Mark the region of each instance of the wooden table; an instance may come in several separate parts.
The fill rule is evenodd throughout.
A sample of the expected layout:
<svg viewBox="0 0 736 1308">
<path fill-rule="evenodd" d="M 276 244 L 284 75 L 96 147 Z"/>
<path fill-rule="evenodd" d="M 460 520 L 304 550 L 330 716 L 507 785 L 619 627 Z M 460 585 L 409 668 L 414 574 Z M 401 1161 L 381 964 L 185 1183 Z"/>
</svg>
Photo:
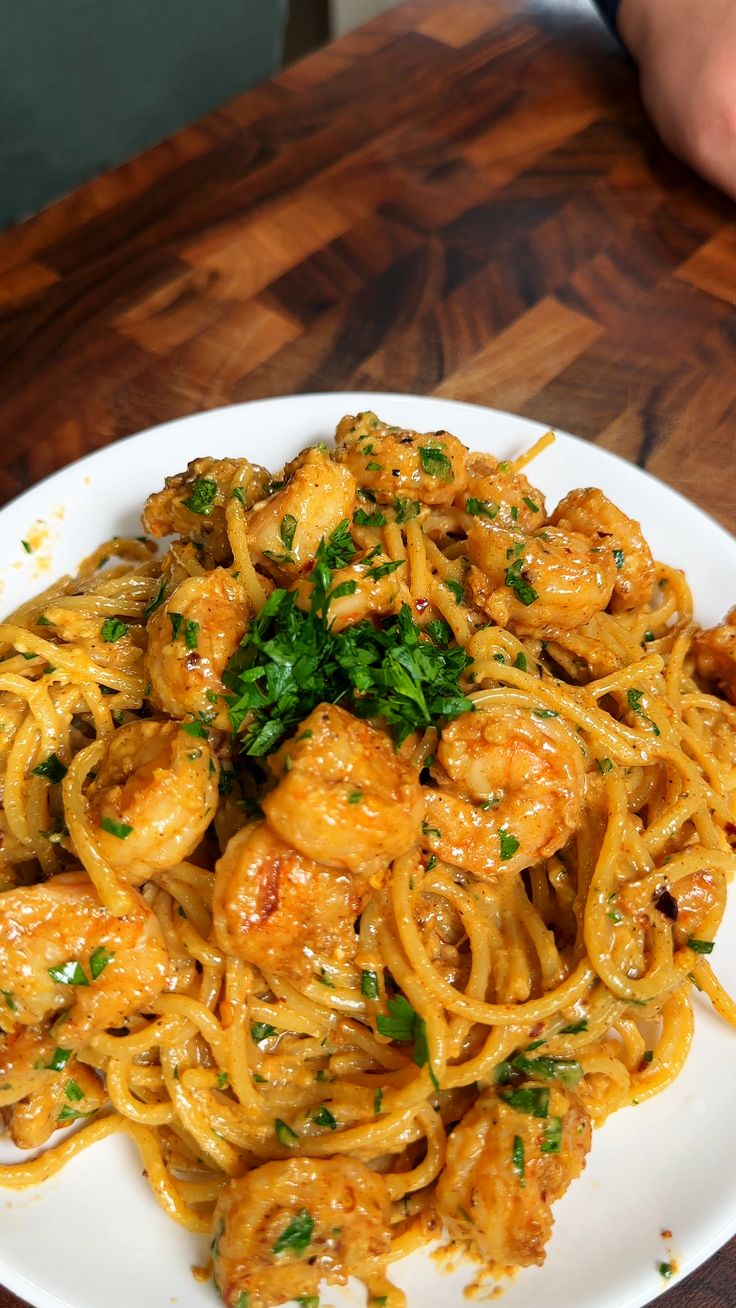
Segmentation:
<svg viewBox="0 0 736 1308">
<path fill-rule="evenodd" d="M 736 412 L 736 230 L 732 205 L 665 154 L 642 115 L 633 72 L 584 0 L 413 0 L 392 11 L 0 238 L 0 498 L 7 499 L 66 462 L 138 429 L 197 410 L 273 394 L 361 387 L 436 393 L 505 408 L 569 429 L 648 468 L 736 531 L 734 427 Z M 736 1300 L 736 1241 L 667 1296 L 668 1308 L 731 1308 Z M 0 1308 L 15 1308 L 19 1301 L 0 1289 Z"/>
</svg>

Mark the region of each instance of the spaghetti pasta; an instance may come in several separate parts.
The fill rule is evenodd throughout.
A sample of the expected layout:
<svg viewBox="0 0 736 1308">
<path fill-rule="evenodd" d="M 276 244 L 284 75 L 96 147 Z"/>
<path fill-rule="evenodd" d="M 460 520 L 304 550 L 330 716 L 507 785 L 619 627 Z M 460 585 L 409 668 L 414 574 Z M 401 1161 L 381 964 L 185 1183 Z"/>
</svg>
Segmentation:
<svg viewBox="0 0 736 1308">
<path fill-rule="evenodd" d="M 176 1222 L 210 1238 L 214 1282 L 230 1308 L 267 1308 L 293 1297 L 310 1304 L 321 1282 L 362 1276 L 377 1302 L 401 1303 L 386 1274 L 390 1263 L 444 1233 L 492 1268 L 542 1263 L 553 1220 L 551 1205 L 583 1168 L 592 1129 L 614 1111 L 663 1091 L 683 1067 L 693 1034 L 693 984 L 733 1026 L 736 1010 L 708 963 L 733 870 L 736 824 L 736 642 L 733 616 L 709 633 L 697 629 L 685 577 L 652 559 L 640 528 L 598 490 L 575 490 L 550 514 L 525 472 L 550 435 L 512 464 L 469 452 L 448 432 L 416 434 L 363 413 L 340 422 L 335 446 L 306 449 L 275 478 L 244 459 L 199 459 L 147 501 L 144 540 L 112 540 L 0 626 L 0 1113 L 14 1143 L 39 1155 L 0 1167 L 0 1185 L 35 1186 L 103 1137 L 124 1130 L 136 1143 L 156 1198 Z"/>
</svg>

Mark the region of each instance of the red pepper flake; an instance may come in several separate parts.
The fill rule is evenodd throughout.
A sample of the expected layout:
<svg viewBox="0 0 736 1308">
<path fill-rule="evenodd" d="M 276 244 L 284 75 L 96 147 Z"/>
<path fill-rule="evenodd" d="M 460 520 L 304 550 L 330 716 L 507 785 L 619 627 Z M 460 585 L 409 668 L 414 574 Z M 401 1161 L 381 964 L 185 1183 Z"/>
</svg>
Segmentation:
<svg viewBox="0 0 736 1308">
<path fill-rule="evenodd" d="M 429 606 L 429 599 L 419 597 L 415 602 L 415 607 L 416 611 L 420 614 L 424 613 Z"/>
</svg>

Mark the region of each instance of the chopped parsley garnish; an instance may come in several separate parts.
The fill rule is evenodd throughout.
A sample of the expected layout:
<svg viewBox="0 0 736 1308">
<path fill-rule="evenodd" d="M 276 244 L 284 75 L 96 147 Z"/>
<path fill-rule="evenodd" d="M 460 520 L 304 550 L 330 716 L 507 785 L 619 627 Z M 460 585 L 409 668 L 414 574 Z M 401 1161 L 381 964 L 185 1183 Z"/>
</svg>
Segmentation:
<svg viewBox="0 0 736 1308">
<path fill-rule="evenodd" d="M 531 512 L 536 513 L 540 511 L 540 505 L 536 504 L 529 496 L 524 496 L 523 501 L 528 508 L 529 508 Z"/>
<path fill-rule="evenodd" d="M 374 460 L 370 460 L 366 465 L 366 471 L 382 471 L 382 467 L 379 463 Z"/>
<path fill-rule="evenodd" d="M 195 480 L 189 497 L 182 501 L 184 507 L 201 516 L 210 516 L 212 512 L 215 498 L 217 493 L 217 486 L 214 481 L 204 478 Z"/>
<path fill-rule="evenodd" d="M 658 1267 L 659 1273 L 665 1281 L 671 1280 L 674 1273 L 674 1269 L 672 1263 L 661 1262 Z"/>
<path fill-rule="evenodd" d="M 134 830 L 133 826 L 105 816 L 102 816 L 100 823 L 101 829 L 122 840 L 126 839 Z"/>
<path fill-rule="evenodd" d="M 500 856 L 502 861 L 506 861 L 512 857 L 518 850 L 520 846 L 519 840 L 505 829 L 501 829 L 498 833 L 500 846 Z"/>
<path fill-rule="evenodd" d="M 542 1119 L 547 1118 L 549 1105 L 550 1091 L 547 1087 L 531 1086 L 522 1086 L 522 1087 L 503 1092 L 499 1097 L 512 1108 L 520 1112 Z"/>
<path fill-rule="evenodd" d="M 297 520 L 292 514 L 285 514 L 280 523 L 279 534 L 280 538 L 287 552 L 291 552 L 297 526 Z"/>
<path fill-rule="evenodd" d="M 334 1130 L 337 1128 L 337 1121 L 326 1105 L 322 1105 L 317 1112 L 313 1114 L 312 1119 L 316 1125 Z"/>
<path fill-rule="evenodd" d="M 324 967 L 321 967 L 320 973 L 316 978 L 319 983 L 328 988 L 335 988 L 334 984 L 326 972 Z"/>
<path fill-rule="evenodd" d="M 253 622 L 222 678 L 233 695 L 227 699 L 234 732 L 242 731 L 243 752 L 256 757 L 271 752 L 320 702 L 341 703 L 361 718 L 382 717 L 399 745 L 412 732 L 472 710 L 472 703 L 460 690 L 458 682 L 470 661 L 462 647 L 441 648 L 425 637 L 413 621 L 408 605 L 378 626 L 366 619 L 335 633 L 327 618 L 331 579 L 328 566 L 318 563 L 313 572 L 312 610 L 308 613 L 297 607 L 295 594 L 276 589 Z"/>
<path fill-rule="evenodd" d="M 513 667 L 519 670 L 526 672 L 528 668 L 527 660 L 525 654 L 521 651 L 519 651 L 514 660 Z"/>
<path fill-rule="evenodd" d="M 314 1221 L 306 1210 L 302 1208 L 287 1226 L 277 1239 L 273 1247 L 273 1254 L 289 1251 L 297 1255 L 304 1253 L 311 1243 Z"/>
<path fill-rule="evenodd" d="M 464 598 L 464 589 L 461 583 L 452 579 L 445 579 L 443 583 L 453 596 L 457 603 L 462 603 Z"/>
<path fill-rule="evenodd" d="M 588 1019 L 583 1018 L 576 1022 L 560 1029 L 560 1034 L 579 1034 L 588 1031 Z"/>
<path fill-rule="evenodd" d="M 96 1109 L 89 1112 L 83 1112 L 73 1108 L 68 1105 L 64 1105 L 56 1121 L 61 1124 L 68 1124 L 82 1118 L 92 1116 Z"/>
<path fill-rule="evenodd" d="M 200 721 L 193 720 L 179 723 L 181 730 L 193 737 L 201 739 L 208 739 L 208 732 L 205 724 Z"/>
<path fill-rule="evenodd" d="M 521 1136 L 514 1136 L 512 1151 L 512 1166 L 522 1188 L 525 1186 L 525 1167 L 524 1144 Z"/>
<path fill-rule="evenodd" d="M 229 1079 L 229 1074 L 225 1071 L 217 1072 L 216 1081 L 217 1088 L 222 1090 L 227 1086 Z"/>
<path fill-rule="evenodd" d="M 430 826 L 424 818 L 421 824 L 422 833 L 426 836 L 431 836 L 437 839 L 440 839 L 442 835 L 440 829 Z"/>
<path fill-rule="evenodd" d="M 395 561 L 388 561 L 370 568 L 367 573 L 368 577 L 374 580 L 378 580 L 383 577 L 391 574 L 404 564 L 405 560 L 400 559 Z"/>
<path fill-rule="evenodd" d="M 107 950 L 106 947 L 101 945 L 93 951 L 89 959 L 89 964 L 90 970 L 93 980 L 97 979 L 114 957 L 114 951 Z"/>
<path fill-rule="evenodd" d="M 374 1115 L 379 1116 L 382 1110 L 383 1090 L 379 1088 L 375 1091 L 374 1098 Z"/>
<path fill-rule="evenodd" d="M 195 621 L 187 619 L 184 625 L 184 642 L 187 649 L 191 651 L 196 650 L 198 641 L 198 633 L 201 625 Z"/>
<path fill-rule="evenodd" d="M 367 527 L 381 527 L 385 525 L 387 520 L 382 512 L 378 508 L 369 513 L 362 509 L 357 509 L 353 515 L 353 523 L 358 526 Z"/>
<path fill-rule="evenodd" d="M 543 1056 L 532 1060 L 522 1052 L 507 1063 L 500 1064 L 499 1073 L 499 1080 L 504 1083 L 503 1077 L 514 1071 L 534 1079 L 557 1080 L 567 1088 L 572 1088 L 578 1084 L 584 1074 L 581 1064 L 571 1059 L 554 1058 Z"/>
<path fill-rule="evenodd" d="M 101 627 L 101 635 L 104 642 L 109 643 L 115 643 L 127 634 L 129 629 L 126 623 L 114 617 L 111 617 L 104 620 Z"/>
<path fill-rule="evenodd" d="M 605 775 L 611 771 L 613 767 L 613 764 L 610 758 L 604 757 L 596 760 L 597 766 L 601 774 Z"/>
<path fill-rule="evenodd" d="M 274 1128 L 276 1137 L 280 1144 L 285 1147 L 292 1148 L 299 1138 L 298 1134 L 285 1122 L 279 1118 L 275 1118 Z"/>
<path fill-rule="evenodd" d="M 705 940 L 698 939 L 694 937 L 689 937 L 687 941 L 687 947 L 694 952 L 701 955 L 708 955 L 712 953 L 714 946 L 714 942 Z"/>
<path fill-rule="evenodd" d="M 656 638 L 654 631 L 648 629 L 644 634 L 644 641 L 649 643 L 655 640 Z"/>
<path fill-rule="evenodd" d="M 364 997 L 371 999 L 377 999 L 379 995 L 378 979 L 376 973 L 372 971 L 363 970 L 361 973 L 361 992 Z"/>
<path fill-rule="evenodd" d="M 557 717 L 558 715 L 556 711 L 549 709 L 534 709 L 532 712 L 532 716 L 539 719 L 548 719 Z"/>
<path fill-rule="evenodd" d="M 413 1062 L 420 1067 L 427 1065 L 434 1089 L 439 1090 L 439 1085 L 430 1061 L 427 1037 L 426 1022 L 413 1008 L 403 995 L 397 994 L 388 999 L 387 1004 L 389 1015 L 379 1014 L 376 1019 L 378 1033 L 400 1043 L 414 1042 Z"/>
<path fill-rule="evenodd" d="M 301 1305 L 301 1308 L 319 1308 L 320 1300 L 318 1295 L 301 1295 L 296 1297 L 296 1302 Z M 238 1308 L 237 1303 L 235 1308 Z"/>
<path fill-rule="evenodd" d="M 317 549 L 316 560 L 318 564 L 324 564 L 328 569 L 335 570 L 347 566 L 353 558 L 356 552 L 356 547 L 350 534 L 350 523 L 346 518 L 336 528 L 326 541 L 322 541 Z"/>
<path fill-rule="evenodd" d="M 612 552 L 616 568 L 619 570 L 624 567 L 625 559 L 625 553 L 623 549 L 615 548 Z"/>
<path fill-rule="evenodd" d="M 633 712 L 643 717 L 644 721 L 649 722 L 652 732 L 657 736 L 661 735 L 659 729 L 655 722 L 644 713 L 641 703 L 644 693 L 644 691 L 634 688 L 630 688 L 627 692 L 627 698 L 629 706 Z"/>
<path fill-rule="evenodd" d="M 32 552 L 32 547 L 28 541 L 22 538 L 21 543 L 23 548 L 26 553 L 31 554 Z"/>
<path fill-rule="evenodd" d="M 233 498 L 234 498 L 245 507 L 245 496 L 244 491 L 242 487 L 235 487 L 231 493 Z"/>
<path fill-rule="evenodd" d="M 559 1153 L 561 1148 L 563 1125 L 562 1118 L 558 1116 L 554 1116 L 549 1118 L 548 1122 L 545 1127 L 544 1134 L 540 1147 L 541 1153 Z"/>
<path fill-rule="evenodd" d="M 349 793 L 348 798 L 348 803 L 352 805 L 360 803 L 363 798 L 363 792 L 359 790 L 354 790 Z"/>
<path fill-rule="evenodd" d="M 466 511 L 473 516 L 481 516 L 493 520 L 497 515 L 499 511 L 499 505 L 493 502 L 482 501 L 474 497 L 469 497 L 466 502 Z"/>
<path fill-rule="evenodd" d="M 60 1071 L 64 1069 L 72 1055 L 72 1050 L 56 1047 L 48 1064 L 46 1065 L 48 1070 Z"/>
<path fill-rule="evenodd" d="M 70 1078 L 65 1087 L 65 1096 L 72 1102 L 78 1102 L 84 1098 L 84 1092 L 76 1080 Z"/>
<path fill-rule="evenodd" d="M 436 445 L 419 446 L 419 456 L 424 472 L 433 477 L 448 481 L 452 479 L 453 471 L 451 460 L 440 446 Z"/>
<path fill-rule="evenodd" d="M 44 761 L 36 766 L 32 771 L 34 775 L 42 777 L 52 784 L 58 783 L 63 779 L 67 772 L 67 768 L 59 759 L 56 753 L 51 753 Z"/>
<path fill-rule="evenodd" d="M 251 1036 L 255 1043 L 259 1043 L 268 1038 L 278 1034 L 277 1028 L 267 1023 L 259 1022 L 251 1025 Z"/>
<path fill-rule="evenodd" d="M 143 617 L 146 621 L 152 614 L 164 601 L 166 585 L 165 579 L 161 577 L 158 590 L 156 594 L 143 609 Z"/>
<path fill-rule="evenodd" d="M 3 997 L 7 1008 L 13 1012 L 18 1012 L 18 1006 L 11 991 L 0 988 L 0 993 Z"/>
<path fill-rule="evenodd" d="M 80 963 L 76 960 L 71 960 L 62 964 L 47 968 L 49 974 L 54 981 L 61 984 L 79 986 L 89 986 L 89 981 Z"/>
<path fill-rule="evenodd" d="M 524 576 L 522 571 L 525 561 L 522 557 L 517 557 L 506 569 L 504 577 L 504 584 L 511 589 L 517 598 L 526 608 L 539 598 L 538 593 Z"/>
<path fill-rule="evenodd" d="M 168 615 L 171 623 L 172 631 L 172 640 L 175 641 L 178 639 L 184 620 L 182 613 L 169 611 Z"/>
<path fill-rule="evenodd" d="M 419 502 L 398 497 L 393 502 L 396 520 L 397 524 L 402 524 L 411 520 L 419 515 L 421 506 Z"/>
</svg>

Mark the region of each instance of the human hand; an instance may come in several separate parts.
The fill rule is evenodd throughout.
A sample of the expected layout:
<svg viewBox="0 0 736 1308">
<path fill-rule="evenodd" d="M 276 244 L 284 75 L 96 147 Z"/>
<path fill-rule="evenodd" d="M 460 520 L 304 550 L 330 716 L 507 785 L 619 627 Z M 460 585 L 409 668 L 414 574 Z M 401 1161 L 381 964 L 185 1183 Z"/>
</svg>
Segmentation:
<svg viewBox="0 0 736 1308">
<path fill-rule="evenodd" d="M 736 0 L 622 0 L 618 15 L 618 26 L 621 37 L 639 66 L 641 94 L 648 113 L 666 146 L 727 194 L 736 199 Z"/>
</svg>

